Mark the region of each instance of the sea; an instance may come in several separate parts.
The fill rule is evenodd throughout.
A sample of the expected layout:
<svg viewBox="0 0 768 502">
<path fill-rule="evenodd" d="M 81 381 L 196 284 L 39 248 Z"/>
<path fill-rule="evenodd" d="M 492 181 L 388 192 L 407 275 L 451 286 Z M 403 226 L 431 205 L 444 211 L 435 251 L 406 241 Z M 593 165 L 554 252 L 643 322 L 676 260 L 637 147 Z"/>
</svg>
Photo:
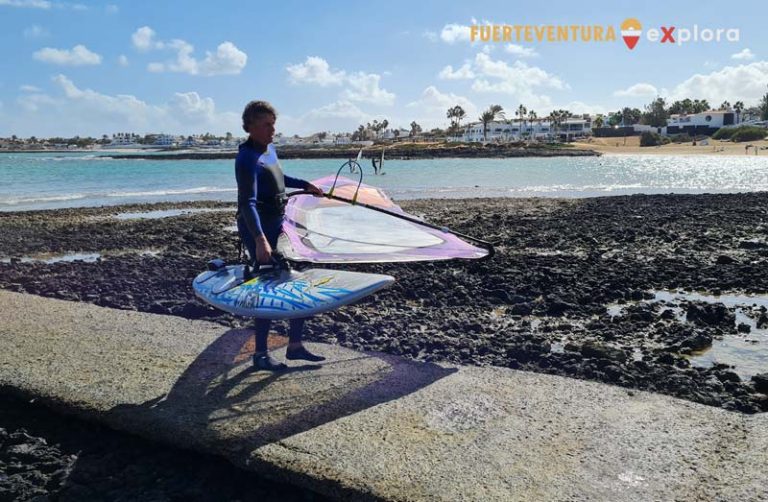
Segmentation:
<svg viewBox="0 0 768 502">
<path fill-rule="evenodd" d="M 599 157 L 577 157 L 482 159 L 384 160 L 383 174 L 375 175 L 368 159 L 362 159 L 363 182 L 381 188 L 395 200 L 427 198 L 520 197 L 589 197 L 633 194 L 698 193 L 730 193 L 768 190 L 768 156 L 667 156 L 655 155 L 606 155 Z M 13 211 L 174 201 L 218 200 L 235 202 L 234 160 L 183 160 L 113 159 L 106 153 L 77 152 L 47 153 L 0 153 L 0 211 Z M 336 173 L 344 160 L 335 159 L 281 160 L 283 170 L 290 175 L 310 180 Z M 355 179 L 360 175 L 344 167 L 340 175 Z"/>
</svg>

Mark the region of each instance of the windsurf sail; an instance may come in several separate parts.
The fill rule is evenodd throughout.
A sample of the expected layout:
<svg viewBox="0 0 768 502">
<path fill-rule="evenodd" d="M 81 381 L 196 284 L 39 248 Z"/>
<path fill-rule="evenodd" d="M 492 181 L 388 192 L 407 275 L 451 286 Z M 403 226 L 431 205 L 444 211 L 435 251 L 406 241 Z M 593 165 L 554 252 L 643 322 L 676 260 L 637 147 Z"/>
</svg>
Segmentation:
<svg viewBox="0 0 768 502">
<path fill-rule="evenodd" d="M 331 197 L 319 197 L 300 195 L 291 197 L 287 205 L 283 233 L 278 242 L 278 251 L 288 260 L 318 263 L 371 263 L 445 260 L 457 258 L 476 259 L 487 257 L 492 251 L 490 244 L 425 222 L 405 212 L 380 189 L 341 177 L 328 176 L 311 182 L 327 193 L 333 188 Z M 482 248 L 469 243 L 459 236 L 487 245 Z"/>
</svg>

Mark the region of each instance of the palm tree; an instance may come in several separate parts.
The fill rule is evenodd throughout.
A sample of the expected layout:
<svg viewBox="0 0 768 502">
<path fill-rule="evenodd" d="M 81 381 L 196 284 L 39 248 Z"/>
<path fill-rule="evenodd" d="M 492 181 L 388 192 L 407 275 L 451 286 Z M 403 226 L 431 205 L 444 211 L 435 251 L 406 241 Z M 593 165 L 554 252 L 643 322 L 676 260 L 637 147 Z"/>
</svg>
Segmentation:
<svg viewBox="0 0 768 502">
<path fill-rule="evenodd" d="M 530 135 L 533 136 L 533 126 L 534 122 L 537 118 L 537 113 L 533 110 L 529 110 L 528 113 L 528 118 L 530 126 L 531 132 L 530 130 Z"/>
<path fill-rule="evenodd" d="M 603 127 L 604 120 L 602 115 L 597 115 L 594 120 L 593 123 L 596 129 L 597 127 L 598 129 Z"/>
<path fill-rule="evenodd" d="M 446 116 L 451 122 L 449 129 L 454 135 L 458 135 L 461 120 L 466 116 L 466 112 L 464 110 L 460 105 L 456 105 L 456 106 L 448 108 Z"/>
<path fill-rule="evenodd" d="M 459 105 L 456 105 L 454 108 L 455 113 L 454 114 L 458 126 L 460 126 L 461 121 L 466 117 L 466 113 L 464 109 Z"/>
<path fill-rule="evenodd" d="M 733 108 L 736 113 L 736 123 L 738 124 L 740 120 L 740 116 L 745 107 L 744 103 L 742 101 L 738 101 L 734 103 Z"/>
<path fill-rule="evenodd" d="M 552 133 L 555 138 L 559 139 L 559 128 L 562 121 L 565 118 L 563 110 L 554 110 L 550 113 L 550 117 L 551 127 Z"/>
<path fill-rule="evenodd" d="M 692 109 L 690 113 L 701 113 L 710 109 L 710 105 L 706 99 L 701 100 L 695 99 L 692 104 Z"/>
<path fill-rule="evenodd" d="M 726 100 L 720 105 L 719 110 L 726 111 L 730 109 L 731 109 L 731 105 L 729 101 Z"/>
<path fill-rule="evenodd" d="M 520 136 L 522 137 L 524 129 L 525 123 L 525 117 L 527 113 L 527 111 L 526 107 L 522 104 L 520 104 L 518 108 L 515 112 L 515 114 L 519 119 L 521 121 Z"/>
<path fill-rule="evenodd" d="M 483 125 L 483 135 L 484 141 L 487 141 L 487 132 L 488 124 L 496 120 L 496 118 L 504 118 L 505 114 L 501 105 L 491 105 L 488 110 L 482 113 L 479 119 Z"/>
</svg>

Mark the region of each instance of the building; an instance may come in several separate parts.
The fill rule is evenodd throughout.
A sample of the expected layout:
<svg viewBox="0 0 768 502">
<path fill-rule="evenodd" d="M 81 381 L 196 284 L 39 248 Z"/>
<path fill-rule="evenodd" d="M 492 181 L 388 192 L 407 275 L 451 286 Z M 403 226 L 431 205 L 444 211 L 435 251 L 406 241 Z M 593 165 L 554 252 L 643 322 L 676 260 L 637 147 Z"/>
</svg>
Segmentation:
<svg viewBox="0 0 768 502">
<path fill-rule="evenodd" d="M 176 145 L 177 141 L 176 137 L 171 135 L 165 134 L 158 134 L 154 142 L 154 146 L 165 147 L 171 147 Z"/>
<path fill-rule="evenodd" d="M 141 146 L 136 141 L 141 138 L 139 135 L 132 133 L 116 133 L 112 135 L 112 141 L 106 146 L 110 147 L 131 148 L 137 148 Z"/>
<path fill-rule="evenodd" d="M 463 133 L 458 139 L 465 142 L 500 142 L 519 141 L 528 139 L 545 140 L 551 140 L 556 138 L 560 140 L 568 140 L 591 135 L 591 118 L 570 118 L 558 124 L 553 124 L 548 120 L 541 119 L 527 120 L 497 121 L 491 122 L 487 125 L 487 134 L 483 134 L 483 124 L 479 122 L 468 124 L 464 129 Z"/>
<path fill-rule="evenodd" d="M 739 121 L 736 113 L 732 110 L 709 110 L 704 112 L 693 114 L 672 114 L 667 121 L 667 126 L 662 129 L 662 134 L 669 135 L 681 134 L 686 133 L 692 136 L 701 135 L 712 136 L 719 128 L 737 125 Z"/>
</svg>

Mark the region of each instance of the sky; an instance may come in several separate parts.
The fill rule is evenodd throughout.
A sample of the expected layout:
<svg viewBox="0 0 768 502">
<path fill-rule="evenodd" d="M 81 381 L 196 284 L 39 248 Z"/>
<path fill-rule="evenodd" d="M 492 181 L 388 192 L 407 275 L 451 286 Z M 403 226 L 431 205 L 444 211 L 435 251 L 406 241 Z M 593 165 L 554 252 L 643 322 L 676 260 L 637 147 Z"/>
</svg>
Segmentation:
<svg viewBox="0 0 768 502">
<path fill-rule="evenodd" d="M 492 104 L 501 104 L 510 119 L 521 103 L 543 117 L 556 108 L 578 113 L 608 113 L 625 106 L 641 108 L 659 95 L 667 99 L 706 99 L 715 107 L 725 100 L 753 105 L 768 91 L 768 38 L 764 33 L 764 2 L 742 1 L 727 9 L 722 3 L 681 0 L 673 2 L 600 1 L 582 2 L 436 1 L 334 2 L 206 2 L 154 1 L 68 2 L 53 0 L 0 0 L 0 39 L 6 49 L 0 61 L 0 137 L 102 136 L 119 132 L 222 135 L 229 132 L 242 137 L 240 115 L 246 103 L 254 99 L 268 100 L 278 111 L 277 130 L 286 135 L 353 131 L 359 124 L 386 119 L 391 126 L 407 128 L 414 119 L 425 129 L 448 126 L 447 108 L 462 105 L 471 121 Z M 470 26 L 500 25 L 561 26 L 568 25 L 614 27 L 616 40 L 555 42 L 546 40 L 470 41 Z M 631 51 L 622 39 L 621 24 L 626 18 L 637 18 L 643 30 L 637 45 Z M 703 41 L 703 30 L 722 30 L 721 40 Z M 660 43 L 665 28 L 675 41 Z M 692 39 L 697 28 L 701 39 L 685 41 L 685 29 Z M 658 40 L 649 40 L 650 29 L 658 30 Z"/>
</svg>

